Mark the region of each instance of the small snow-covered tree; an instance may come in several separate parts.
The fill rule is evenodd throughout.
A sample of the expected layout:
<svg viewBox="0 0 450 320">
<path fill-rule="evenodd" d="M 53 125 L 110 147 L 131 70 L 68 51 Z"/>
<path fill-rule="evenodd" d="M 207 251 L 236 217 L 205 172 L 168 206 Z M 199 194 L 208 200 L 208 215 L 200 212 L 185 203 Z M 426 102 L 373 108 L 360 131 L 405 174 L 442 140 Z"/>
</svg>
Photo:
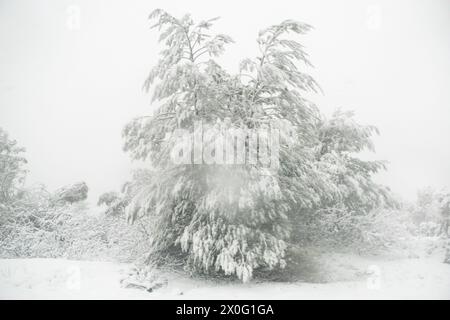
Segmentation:
<svg viewBox="0 0 450 320">
<path fill-rule="evenodd" d="M 24 166 L 27 162 L 22 154 L 25 150 L 25 149 L 17 145 L 17 141 L 10 138 L 7 132 L 0 128 L 0 203 L 5 204 L 11 200 L 18 192 L 25 178 L 26 171 Z"/>
</svg>

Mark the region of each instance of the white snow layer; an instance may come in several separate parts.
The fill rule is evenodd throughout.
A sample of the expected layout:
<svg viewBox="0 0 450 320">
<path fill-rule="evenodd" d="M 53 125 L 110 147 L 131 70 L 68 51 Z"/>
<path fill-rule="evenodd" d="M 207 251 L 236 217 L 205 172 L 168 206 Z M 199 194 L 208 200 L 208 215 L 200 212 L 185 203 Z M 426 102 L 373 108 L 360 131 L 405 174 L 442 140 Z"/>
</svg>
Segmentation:
<svg viewBox="0 0 450 320">
<path fill-rule="evenodd" d="M 352 274 L 351 280 L 341 280 L 325 283 L 315 283 L 297 282 L 291 283 L 273 282 L 229 283 L 190 279 L 180 275 L 168 275 L 168 285 L 152 293 L 137 289 L 124 288 L 120 282 L 131 265 L 106 262 L 73 261 L 62 259 L 0 259 L 0 299 L 450 299 L 450 266 L 432 258 L 410 259 L 371 259 L 349 256 L 339 260 L 340 269 L 335 267 L 335 273 Z"/>
</svg>

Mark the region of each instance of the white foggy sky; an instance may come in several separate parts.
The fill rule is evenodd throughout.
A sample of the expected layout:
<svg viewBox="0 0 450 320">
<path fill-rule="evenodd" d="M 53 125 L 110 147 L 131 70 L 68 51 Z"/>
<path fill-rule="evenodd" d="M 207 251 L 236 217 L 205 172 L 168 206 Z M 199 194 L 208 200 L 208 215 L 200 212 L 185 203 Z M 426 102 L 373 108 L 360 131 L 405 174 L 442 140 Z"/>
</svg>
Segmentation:
<svg viewBox="0 0 450 320">
<path fill-rule="evenodd" d="M 122 150 L 121 130 L 128 120 L 151 111 L 150 97 L 141 90 L 142 84 L 160 49 L 155 31 L 149 30 L 148 13 L 159 6 L 177 16 L 190 12 L 196 20 L 222 16 L 214 30 L 228 34 L 237 42 L 230 46 L 221 61 L 235 71 L 240 60 L 257 54 L 255 39 L 260 29 L 289 18 L 312 24 L 315 29 L 300 40 L 307 48 L 315 68 L 309 71 L 324 89 L 324 95 L 312 98 L 326 114 L 338 107 L 355 110 L 360 121 L 378 126 L 382 134 L 376 138 L 376 158 L 389 160 L 389 170 L 376 178 L 391 187 L 393 191 L 407 198 L 413 197 L 417 189 L 428 185 L 439 187 L 450 185 L 450 60 L 450 0 L 375 1 L 354 0 L 288 1 L 129 1 L 85 0 L 81 1 L 41 0 L 0 0 L 0 126 L 4 128 L 27 149 L 29 184 L 41 182 L 54 189 L 62 185 L 82 180 L 89 184 L 93 201 L 99 193 L 118 188 L 129 175 L 131 160 Z M 80 30 L 72 30 L 66 26 L 71 5 L 80 8 Z"/>
</svg>

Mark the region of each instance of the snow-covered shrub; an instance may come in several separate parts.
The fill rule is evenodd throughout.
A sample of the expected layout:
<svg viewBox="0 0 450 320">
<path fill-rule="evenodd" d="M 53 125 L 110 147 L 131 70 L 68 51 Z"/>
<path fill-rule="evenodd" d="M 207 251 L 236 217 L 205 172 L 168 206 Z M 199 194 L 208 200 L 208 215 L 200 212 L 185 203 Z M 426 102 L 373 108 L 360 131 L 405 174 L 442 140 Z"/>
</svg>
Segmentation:
<svg viewBox="0 0 450 320">
<path fill-rule="evenodd" d="M 129 200 L 127 196 L 123 194 L 120 194 L 116 192 L 109 192 L 102 194 L 99 198 L 97 205 L 105 208 L 104 211 L 107 216 L 120 216 L 118 215 L 124 216 L 126 206 L 129 204 Z"/>
<path fill-rule="evenodd" d="M 342 249 L 360 253 L 377 253 L 394 249 L 405 247 L 412 238 L 416 229 L 410 218 L 410 213 L 399 209 L 388 209 L 372 210 L 371 212 L 362 214 L 343 210 L 333 209 L 320 212 L 317 218 L 312 221 L 303 223 L 299 226 L 300 230 L 299 244 L 306 246 L 314 245 L 320 247 L 333 249 Z"/>
<path fill-rule="evenodd" d="M 145 253 L 141 246 L 146 244 L 147 239 L 146 235 L 140 230 L 138 225 L 132 226 L 126 223 L 125 217 L 121 216 L 110 216 L 102 214 L 94 215 L 87 209 L 80 210 L 76 209 L 67 211 L 66 216 L 57 233 L 59 240 L 61 256 L 72 259 L 93 259 L 98 260 L 131 261 L 135 260 Z"/>
<path fill-rule="evenodd" d="M 418 231 L 420 235 L 430 237 L 437 236 L 439 232 L 439 227 L 441 226 L 437 223 L 432 221 L 425 222 L 427 221 L 423 222 L 421 222 L 418 227 Z"/>
<path fill-rule="evenodd" d="M 374 161 L 362 160 L 357 154 L 364 150 L 373 150 L 372 134 L 378 132 L 374 127 L 361 125 L 355 121 L 353 113 L 337 110 L 330 118 L 321 117 L 315 127 L 317 140 L 316 155 L 318 170 L 328 181 L 333 192 L 332 196 L 321 196 L 320 203 L 313 208 L 304 210 L 300 208 L 298 214 L 294 216 L 294 230 L 292 234 L 292 240 L 296 245 L 307 246 L 314 245 L 318 246 L 351 247 L 360 250 L 369 250 L 388 246 L 393 240 L 389 234 L 395 226 L 400 225 L 394 220 L 400 218 L 389 213 L 391 208 L 399 208 L 399 203 L 393 197 L 389 189 L 374 182 L 373 175 L 386 167 L 382 161 Z M 394 222 L 385 229 L 386 221 Z"/>
<path fill-rule="evenodd" d="M 0 257 L 4 258 L 23 257 L 43 257 L 54 258 L 63 257 L 73 259 L 91 259 L 129 261 L 133 261 L 148 251 L 146 247 L 148 237 L 140 225 L 130 226 L 126 221 L 124 216 L 109 216 L 102 214 L 93 214 L 92 209 L 83 202 L 79 202 L 72 204 L 62 204 L 54 205 L 52 196 L 43 187 L 34 189 L 22 191 L 22 197 L 9 206 L 0 206 Z"/>
<path fill-rule="evenodd" d="M 335 196 L 330 198 L 324 198 L 317 210 L 343 210 L 355 215 L 367 213 L 375 209 L 399 207 L 388 188 L 375 182 L 373 176 L 380 171 L 386 169 L 386 164 L 382 161 L 363 160 L 359 155 L 362 151 L 374 151 L 372 137 L 373 133 L 379 133 L 376 127 L 360 124 L 355 120 L 353 112 L 344 112 L 338 109 L 329 118 L 323 117 L 319 120 L 316 126 L 316 132 L 318 143 L 316 154 L 320 171 L 327 175 L 335 190 Z"/>
<path fill-rule="evenodd" d="M 59 189 L 52 195 L 42 186 L 27 188 L 22 187 L 25 175 L 24 165 L 26 161 L 22 154 L 24 149 L 17 146 L 17 142 L 13 140 L 0 128 L 0 258 L 29 257 L 65 257 L 75 259 L 89 259 L 134 260 L 148 251 L 146 247 L 148 236 L 141 223 L 131 227 L 126 223 L 124 215 L 94 215 L 84 200 L 87 198 L 88 186 L 83 182 L 70 185 Z M 105 200 L 115 212 L 123 212 L 123 206 L 113 205 L 114 196 Z"/>
<path fill-rule="evenodd" d="M 98 206 L 103 205 L 110 206 L 113 202 L 117 201 L 120 197 L 120 196 L 117 192 L 111 191 L 112 192 L 107 192 L 102 194 L 99 198 L 97 204 Z"/>
<path fill-rule="evenodd" d="M 140 192 L 142 187 L 149 184 L 153 176 L 153 172 L 149 170 L 143 169 L 138 169 L 133 172 L 131 180 L 124 183 L 121 189 L 121 193 L 115 192 L 109 192 L 102 194 L 99 198 L 97 205 L 103 207 L 105 215 L 110 216 L 125 216 L 125 210 L 130 203 L 132 198 L 136 196 L 138 192 Z"/>
</svg>

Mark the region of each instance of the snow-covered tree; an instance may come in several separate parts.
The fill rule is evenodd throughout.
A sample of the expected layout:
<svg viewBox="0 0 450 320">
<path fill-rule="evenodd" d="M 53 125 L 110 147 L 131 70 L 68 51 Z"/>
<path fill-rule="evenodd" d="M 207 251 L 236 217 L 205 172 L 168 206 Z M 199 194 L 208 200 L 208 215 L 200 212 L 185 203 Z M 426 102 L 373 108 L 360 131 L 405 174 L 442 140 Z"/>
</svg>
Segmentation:
<svg viewBox="0 0 450 320">
<path fill-rule="evenodd" d="M 286 266 L 285 253 L 296 227 L 293 223 L 299 215 L 314 212 L 322 206 L 344 200 L 351 202 L 351 191 L 343 193 L 337 175 L 329 173 L 323 159 L 333 150 L 341 155 L 338 161 L 354 161 L 345 163 L 346 169 L 358 171 L 356 159 L 344 159 L 347 149 L 356 148 L 352 136 L 347 136 L 353 129 L 341 132 L 347 140 L 337 149 L 335 145 L 327 147 L 328 140 L 333 140 L 332 126 L 325 127 L 318 109 L 304 97 L 304 92 L 317 92 L 321 89 L 303 69 L 311 66 L 303 46 L 292 36 L 305 34 L 311 29 L 309 25 L 289 20 L 262 30 L 256 39 L 261 56 L 241 61 L 239 74 L 230 74 L 217 63 L 216 59 L 232 41 L 229 36 L 209 32 L 216 18 L 195 24 L 189 14 L 178 19 L 158 8 L 150 16 L 161 34 L 160 39 L 164 46 L 157 64 L 151 71 L 144 85 L 144 89 L 151 90 L 157 106 L 153 116 L 136 119 L 124 127 L 125 149 L 134 159 L 149 160 L 154 171 L 146 184 L 141 185 L 126 210 L 130 222 L 145 216 L 152 218 L 152 251 L 149 258 L 157 260 L 167 256 L 184 261 L 191 270 L 208 274 L 217 273 L 236 276 L 244 281 L 250 280 L 255 270 L 271 270 Z M 171 160 L 171 152 L 181 138 L 174 133 L 178 128 L 195 135 L 195 124 L 201 122 L 204 127 L 215 127 L 216 136 L 229 129 L 248 131 L 268 128 L 278 133 L 278 145 L 279 167 L 269 169 L 260 162 L 230 165 L 176 164 Z M 363 145 L 369 142 L 365 129 L 355 133 Z M 245 151 L 250 151 L 250 134 L 245 133 Z M 263 141 L 258 137 L 258 153 L 263 151 Z M 374 171 L 378 170 L 368 165 L 361 170 Z M 214 155 L 221 149 L 215 146 Z M 318 151 L 317 147 L 321 142 L 323 147 Z"/>
<path fill-rule="evenodd" d="M 24 166 L 27 162 L 23 156 L 24 148 L 18 146 L 17 141 L 10 138 L 7 132 L 0 128 L 0 203 L 5 204 L 11 200 L 18 192 L 24 180 L 26 172 Z"/>
</svg>

